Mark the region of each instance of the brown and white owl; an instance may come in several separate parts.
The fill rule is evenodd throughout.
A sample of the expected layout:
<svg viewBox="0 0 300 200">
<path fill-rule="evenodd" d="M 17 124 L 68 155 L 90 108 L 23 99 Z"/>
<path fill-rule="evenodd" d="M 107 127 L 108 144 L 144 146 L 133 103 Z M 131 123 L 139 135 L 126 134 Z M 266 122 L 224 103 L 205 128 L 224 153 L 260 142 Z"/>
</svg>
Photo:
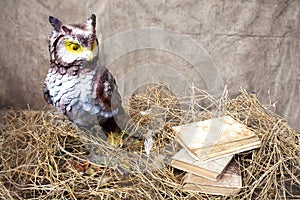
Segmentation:
<svg viewBox="0 0 300 200">
<path fill-rule="evenodd" d="M 78 125 L 87 127 L 99 124 L 107 131 L 115 131 L 119 130 L 114 118 L 122 109 L 120 96 L 117 90 L 116 82 L 112 74 L 105 68 L 99 66 L 99 55 L 98 42 L 95 29 L 96 23 L 96 17 L 94 14 L 85 22 L 80 24 L 68 25 L 63 24 L 60 20 L 54 17 L 50 16 L 49 21 L 54 28 L 49 42 L 50 60 L 50 67 L 44 83 L 44 97 L 47 102 L 54 105 L 56 109 L 66 115 L 72 121 Z"/>
</svg>

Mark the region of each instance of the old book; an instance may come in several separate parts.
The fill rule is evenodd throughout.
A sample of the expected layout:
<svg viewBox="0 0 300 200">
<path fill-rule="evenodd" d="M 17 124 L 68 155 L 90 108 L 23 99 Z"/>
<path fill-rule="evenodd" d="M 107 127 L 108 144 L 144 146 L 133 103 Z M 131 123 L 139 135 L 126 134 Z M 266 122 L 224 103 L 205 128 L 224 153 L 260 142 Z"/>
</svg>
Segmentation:
<svg viewBox="0 0 300 200">
<path fill-rule="evenodd" d="M 187 173 L 185 176 L 183 183 L 183 189 L 189 191 L 201 192 L 202 193 L 218 195 L 228 195 L 237 193 L 242 187 L 242 179 L 240 170 L 238 164 L 233 160 L 228 166 L 219 180 L 215 181 L 198 176 L 191 173 Z"/>
<path fill-rule="evenodd" d="M 245 125 L 238 122 L 229 116 L 223 116 L 225 117 L 216 118 L 198 122 L 177 126 L 172 128 L 177 140 L 190 154 L 194 159 L 205 160 L 213 159 L 221 157 L 225 155 L 231 155 L 256 148 L 260 147 L 261 143 L 259 139 L 255 133 L 247 128 Z"/>
<path fill-rule="evenodd" d="M 171 165 L 175 168 L 201 176 L 211 180 L 218 180 L 220 176 L 223 172 L 226 167 L 230 162 L 233 156 L 234 155 L 228 155 L 224 157 L 209 161 L 204 161 L 204 162 L 197 160 L 193 159 L 187 151 L 183 148 L 179 151 L 179 152 L 174 155 L 171 160 Z"/>
</svg>

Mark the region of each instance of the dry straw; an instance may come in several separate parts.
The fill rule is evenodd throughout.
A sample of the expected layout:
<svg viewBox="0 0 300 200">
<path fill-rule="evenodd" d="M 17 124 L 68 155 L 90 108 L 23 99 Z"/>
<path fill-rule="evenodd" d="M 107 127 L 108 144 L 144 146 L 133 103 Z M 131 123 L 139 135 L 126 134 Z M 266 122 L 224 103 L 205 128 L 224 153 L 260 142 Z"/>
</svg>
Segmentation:
<svg viewBox="0 0 300 200">
<path fill-rule="evenodd" d="M 142 135 L 151 131 L 154 143 L 149 157 L 145 154 L 143 146 L 143 139 L 138 140 L 131 137 L 125 136 L 116 143 L 110 144 L 97 137 L 102 129 L 81 130 L 64 118 L 51 111 L 11 110 L 1 110 L 0 139 L 1 148 L 0 159 L 0 199 L 283 199 L 300 198 L 300 155 L 299 134 L 289 127 L 285 120 L 260 104 L 255 95 L 250 94 L 243 90 L 237 98 L 229 99 L 225 92 L 221 99 L 216 99 L 204 91 L 192 87 L 192 95 L 183 97 L 176 97 L 170 92 L 165 85 L 150 86 L 144 93 L 130 97 L 128 110 L 132 120 L 128 125 L 127 134 Z M 211 118 L 223 114 L 228 114 L 246 125 L 258 135 L 262 141 L 262 147 L 254 151 L 244 153 L 236 156 L 241 166 L 244 186 L 239 193 L 228 197 L 208 195 L 183 191 L 181 185 L 184 172 L 174 169 L 168 165 L 170 157 L 178 149 L 170 130 L 170 126 Z"/>
</svg>

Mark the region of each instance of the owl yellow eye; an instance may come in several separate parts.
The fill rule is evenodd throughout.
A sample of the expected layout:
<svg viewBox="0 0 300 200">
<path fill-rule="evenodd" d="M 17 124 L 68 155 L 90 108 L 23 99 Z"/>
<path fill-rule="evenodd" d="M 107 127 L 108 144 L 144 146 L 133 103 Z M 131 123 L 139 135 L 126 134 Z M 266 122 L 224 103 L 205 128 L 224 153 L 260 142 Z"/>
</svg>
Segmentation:
<svg viewBox="0 0 300 200">
<path fill-rule="evenodd" d="M 73 53 L 79 52 L 77 53 L 82 52 L 82 49 L 81 45 L 78 44 L 73 42 L 67 41 L 65 44 L 66 47 L 68 51 L 72 52 Z"/>
<path fill-rule="evenodd" d="M 75 51 L 79 49 L 79 46 L 75 44 L 73 44 L 72 47 L 73 50 Z"/>
</svg>

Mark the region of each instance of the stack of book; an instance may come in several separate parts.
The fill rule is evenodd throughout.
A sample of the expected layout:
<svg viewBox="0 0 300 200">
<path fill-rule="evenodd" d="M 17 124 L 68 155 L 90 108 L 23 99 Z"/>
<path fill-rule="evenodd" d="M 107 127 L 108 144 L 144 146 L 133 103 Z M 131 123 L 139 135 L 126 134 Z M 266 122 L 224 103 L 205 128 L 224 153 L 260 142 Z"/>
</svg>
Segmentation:
<svg viewBox="0 0 300 200">
<path fill-rule="evenodd" d="M 241 174 L 238 163 L 233 159 L 234 155 L 242 152 L 251 150 L 260 147 L 261 143 L 256 134 L 250 130 L 244 125 L 238 122 L 228 115 L 223 117 L 217 118 L 174 127 L 172 129 L 178 142 L 180 143 L 183 148 L 172 157 L 171 166 L 187 172 L 183 182 L 183 188 L 190 191 L 197 191 L 209 194 L 224 195 L 232 194 L 238 191 L 242 186 Z"/>
</svg>

